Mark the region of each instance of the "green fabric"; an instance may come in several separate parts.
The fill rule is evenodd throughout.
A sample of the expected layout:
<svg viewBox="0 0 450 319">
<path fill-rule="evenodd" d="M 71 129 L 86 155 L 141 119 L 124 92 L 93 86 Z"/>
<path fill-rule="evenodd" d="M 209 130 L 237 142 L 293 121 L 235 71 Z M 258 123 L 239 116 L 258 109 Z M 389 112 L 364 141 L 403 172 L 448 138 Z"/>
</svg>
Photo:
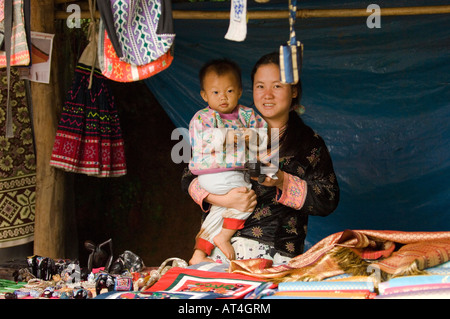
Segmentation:
<svg viewBox="0 0 450 319">
<path fill-rule="evenodd" d="M 26 285 L 26 282 L 17 282 L 10 280 L 4 279 L 0 279 L 0 293 L 14 292 L 16 290 L 21 288 Z"/>
</svg>

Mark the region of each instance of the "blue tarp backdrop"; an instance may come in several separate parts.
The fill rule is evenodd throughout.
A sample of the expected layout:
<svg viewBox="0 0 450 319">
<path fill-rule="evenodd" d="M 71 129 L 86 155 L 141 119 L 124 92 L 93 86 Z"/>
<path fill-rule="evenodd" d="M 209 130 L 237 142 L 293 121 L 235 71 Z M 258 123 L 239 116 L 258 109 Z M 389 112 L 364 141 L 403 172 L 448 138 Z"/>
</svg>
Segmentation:
<svg viewBox="0 0 450 319">
<path fill-rule="evenodd" d="M 381 16 L 381 28 L 368 28 L 365 18 L 331 18 L 297 19 L 296 26 L 297 38 L 304 43 L 303 88 L 304 121 L 324 138 L 330 150 L 341 189 L 341 199 L 338 209 L 326 218 L 310 217 L 307 240 L 307 248 L 330 234 L 347 229 L 364 229 L 418 231 L 450 231 L 450 15 Z M 238 62 L 243 70 L 244 92 L 241 104 L 252 105 L 250 74 L 253 65 L 261 55 L 276 50 L 289 39 L 289 25 L 287 20 L 252 20 L 248 21 L 246 41 L 236 42 L 223 39 L 230 22 L 226 20 L 174 20 L 176 36 L 174 62 L 167 70 L 147 80 L 146 83 L 176 126 L 186 128 L 193 114 L 205 105 L 199 94 L 198 71 L 202 64 L 211 58 L 228 57 Z M 299 1 L 299 8 L 365 8 L 375 1 Z M 450 4 L 450 1 L 376 1 L 380 7 L 390 7 Z M 204 4 L 174 5 L 174 9 L 229 9 L 229 4 Z M 269 3 L 266 7 L 248 0 L 248 9 L 287 9 L 287 1 Z"/>
</svg>

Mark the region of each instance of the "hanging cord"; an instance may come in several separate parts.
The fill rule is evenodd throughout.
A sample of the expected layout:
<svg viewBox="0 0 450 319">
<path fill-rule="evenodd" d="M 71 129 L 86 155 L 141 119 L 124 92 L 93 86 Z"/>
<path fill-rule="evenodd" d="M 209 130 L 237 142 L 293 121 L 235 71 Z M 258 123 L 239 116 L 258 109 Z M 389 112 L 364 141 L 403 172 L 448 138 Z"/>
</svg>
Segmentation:
<svg viewBox="0 0 450 319">
<path fill-rule="evenodd" d="M 297 47 L 301 50 L 302 50 L 302 46 L 300 42 L 296 40 L 295 25 L 296 16 L 297 8 L 297 0 L 290 0 L 289 3 L 289 7 L 290 13 L 289 17 L 290 29 L 290 42 L 291 50 L 295 51 L 293 53 L 292 51 L 293 57 L 292 62 L 293 72 L 293 76 L 294 84 L 295 84 L 299 81 L 299 77 L 300 71 L 298 63 L 297 65 L 298 59 L 296 58 L 298 54 L 302 54 L 302 52 L 297 52 Z"/>
<path fill-rule="evenodd" d="M 96 32 L 97 34 L 95 16 L 96 0 L 89 0 L 89 7 L 91 19 L 89 26 L 88 33 L 88 38 L 91 44 L 92 43 L 93 43 L 95 48 L 97 47 L 97 39 Z M 92 58 L 91 70 L 89 84 L 88 89 L 91 89 L 92 85 L 93 75 L 95 67 L 97 60 L 97 54 L 95 53 Z"/>
<path fill-rule="evenodd" d="M 295 0 L 290 0 L 289 3 L 289 7 L 290 13 L 289 17 L 290 31 L 290 45 L 297 45 L 295 30 L 295 23 L 297 7 L 297 1 Z"/>
<path fill-rule="evenodd" d="M 295 55 L 299 55 L 301 59 L 294 58 L 292 62 L 294 71 L 294 83 L 300 82 L 300 76 L 302 64 L 303 54 L 303 44 L 296 40 L 295 23 L 297 11 L 297 0 L 289 0 L 289 9 L 290 13 L 289 17 L 290 31 L 290 44 L 291 48 L 296 48 Z M 305 113 L 305 107 L 301 103 L 300 99 L 298 104 L 293 106 L 292 108 L 297 114 L 301 115 Z M 301 52 L 296 52 L 298 48 Z"/>
</svg>

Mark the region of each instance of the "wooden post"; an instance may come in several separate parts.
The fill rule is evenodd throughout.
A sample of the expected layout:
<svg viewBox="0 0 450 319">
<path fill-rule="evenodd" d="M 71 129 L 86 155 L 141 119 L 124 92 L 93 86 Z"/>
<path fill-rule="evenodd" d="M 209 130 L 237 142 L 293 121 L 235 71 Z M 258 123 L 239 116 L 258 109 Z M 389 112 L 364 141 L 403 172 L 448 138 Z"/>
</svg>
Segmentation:
<svg viewBox="0 0 450 319">
<path fill-rule="evenodd" d="M 51 167 L 49 163 L 59 118 L 59 110 L 61 103 L 56 59 L 57 55 L 53 53 L 52 58 L 50 84 L 31 82 L 33 113 L 33 119 L 36 148 L 36 210 L 34 241 L 34 254 L 52 258 L 66 258 L 65 243 L 66 221 L 63 210 L 65 203 L 65 177 L 64 172 Z M 31 5 L 31 30 L 54 34 L 55 30 L 54 19 L 54 0 L 32 0 Z M 54 43 L 53 50 L 58 47 Z"/>
</svg>

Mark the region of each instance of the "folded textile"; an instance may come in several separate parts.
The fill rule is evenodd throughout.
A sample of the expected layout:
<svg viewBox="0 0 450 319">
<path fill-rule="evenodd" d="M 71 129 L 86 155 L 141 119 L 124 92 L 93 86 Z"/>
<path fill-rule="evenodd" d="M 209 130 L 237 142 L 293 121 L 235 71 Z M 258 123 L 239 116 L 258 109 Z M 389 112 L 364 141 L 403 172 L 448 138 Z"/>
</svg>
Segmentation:
<svg viewBox="0 0 450 319">
<path fill-rule="evenodd" d="M 262 284 L 254 290 L 245 296 L 244 299 L 262 299 L 268 296 L 274 295 L 277 291 L 277 287 L 270 282 L 269 282 Z"/>
<path fill-rule="evenodd" d="M 277 292 L 269 296 L 262 298 L 265 299 L 373 299 L 376 295 L 376 293 L 365 290 L 335 290 L 331 291 L 283 291 Z"/>
<path fill-rule="evenodd" d="M 403 292 L 410 291 L 425 290 L 441 288 L 450 288 L 450 276 L 434 275 L 425 275 L 421 276 L 409 276 L 394 278 L 387 281 L 379 284 L 379 294 L 383 294 Z"/>
<path fill-rule="evenodd" d="M 384 290 L 382 295 L 386 295 L 404 293 L 408 293 L 415 292 L 432 290 L 441 289 L 450 289 L 450 284 L 423 284 L 419 285 L 413 285 L 396 287 L 388 288 Z"/>
<path fill-rule="evenodd" d="M 366 290 L 374 293 L 374 283 L 369 281 L 359 281 L 355 282 L 347 281 L 328 281 L 306 282 L 297 281 L 295 282 L 283 282 L 279 283 L 278 288 L 279 291 L 331 291 L 354 290 Z"/>
<path fill-rule="evenodd" d="M 432 269 L 435 268 L 450 269 L 450 261 L 440 264 L 437 266 L 429 268 L 427 268 L 427 271 Z"/>
<path fill-rule="evenodd" d="M 347 278 L 353 277 L 352 275 L 348 274 L 344 274 L 346 273 L 342 274 L 326 278 L 322 279 L 325 281 L 332 280 L 347 280 Z"/>
<path fill-rule="evenodd" d="M 287 264 L 271 267 L 262 268 L 253 261 L 241 260 L 235 260 L 230 263 L 230 272 L 268 279 L 279 282 L 288 281 L 322 280 L 326 278 L 346 273 L 357 275 L 369 274 L 373 271 L 379 271 L 379 275 L 388 278 L 398 276 L 422 274 L 424 269 L 436 266 L 445 262 L 449 261 L 450 251 L 450 232 L 414 232 L 392 231 L 362 230 L 348 230 L 327 236 L 304 253 L 291 259 Z"/>
<path fill-rule="evenodd" d="M 428 274 L 433 275 L 450 275 L 450 262 L 446 262 L 446 263 L 441 264 L 433 267 L 427 268 L 425 270 Z"/>
<path fill-rule="evenodd" d="M 439 288 L 435 289 L 419 290 L 413 291 L 393 293 L 385 295 L 378 295 L 373 299 L 450 299 L 450 288 Z"/>
<path fill-rule="evenodd" d="M 168 298 L 173 293 L 204 293 L 214 294 L 215 299 L 219 294 L 221 299 L 227 298 L 230 299 L 241 299 L 265 282 L 264 280 L 258 279 L 243 275 L 220 272 L 205 271 L 174 267 L 169 270 L 160 278 L 158 282 L 145 291 L 146 293 L 151 292 L 161 294 L 162 292 L 167 293 Z"/>
<path fill-rule="evenodd" d="M 199 293 L 177 292 L 153 292 L 153 293 L 137 291 L 119 292 L 121 291 L 111 291 L 113 292 L 104 293 L 97 296 L 93 299 L 215 299 L 222 296 L 220 294 L 206 293 Z"/>
</svg>

